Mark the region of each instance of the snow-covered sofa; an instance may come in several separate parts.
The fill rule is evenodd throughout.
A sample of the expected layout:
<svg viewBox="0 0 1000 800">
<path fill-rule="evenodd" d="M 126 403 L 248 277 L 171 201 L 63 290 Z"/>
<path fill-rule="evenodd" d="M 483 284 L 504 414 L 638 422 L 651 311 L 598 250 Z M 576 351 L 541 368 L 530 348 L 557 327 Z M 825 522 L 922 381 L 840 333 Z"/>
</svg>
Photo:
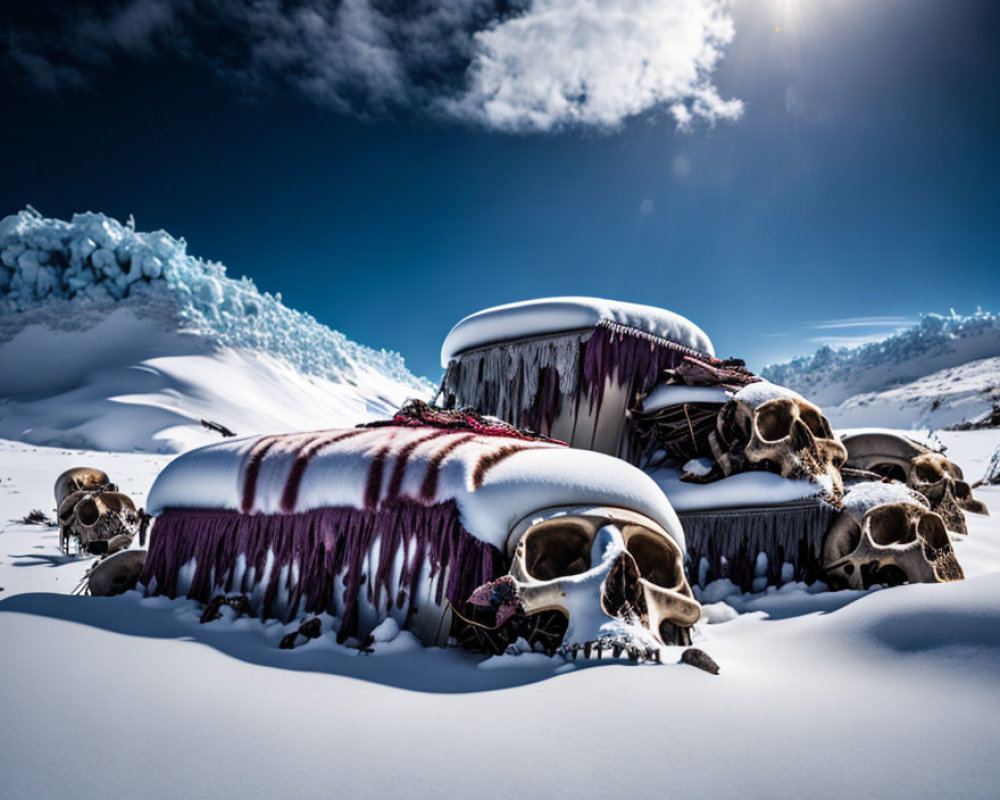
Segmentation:
<svg viewBox="0 0 1000 800">
<path fill-rule="evenodd" d="M 710 339 L 698 326 L 676 313 L 649 306 L 583 297 L 559 297 L 509 304 L 476 312 L 457 323 L 443 342 L 441 361 L 445 371 L 439 400 L 447 408 L 469 407 L 504 420 L 520 428 L 531 429 L 568 443 L 572 447 L 593 450 L 636 462 L 641 453 L 633 446 L 627 411 L 659 382 L 664 369 L 676 366 L 686 354 L 712 358 L 714 351 Z"/>
<path fill-rule="evenodd" d="M 186 453 L 169 464 L 155 481 L 146 504 L 155 519 L 141 581 L 150 593 L 189 597 L 205 603 L 221 594 L 244 594 L 257 615 L 288 620 L 305 613 L 332 615 L 340 638 L 361 640 L 388 616 L 429 644 L 443 644 L 449 637 L 453 608 L 460 608 L 478 586 L 507 573 L 517 541 L 510 536 L 544 521 L 551 532 L 553 517 L 572 516 L 570 536 L 577 536 L 583 518 L 618 519 L 624 531 L 642 530 L 675 554 L 682 584 L 684 532 L 668 500 L 648 475 L 620 460 L 597 453 L 572 451 L 560 443 L 538 440 L 502 426 L 438 427 L 396 419 L 398 424 L 248 438 L 216 444 Z"/>
</svg>

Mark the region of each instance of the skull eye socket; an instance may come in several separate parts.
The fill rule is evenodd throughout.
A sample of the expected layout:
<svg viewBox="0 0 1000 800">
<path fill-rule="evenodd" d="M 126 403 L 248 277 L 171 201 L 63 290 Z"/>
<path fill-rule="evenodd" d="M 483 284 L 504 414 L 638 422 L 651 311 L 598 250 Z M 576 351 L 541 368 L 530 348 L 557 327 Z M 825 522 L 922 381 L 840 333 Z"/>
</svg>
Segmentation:
<svg viewBox="0 0 1000 800">
<path fill-rule="evenodd" d="M 948 546 L 950 542 L 943 520 L 937 514 L 925 514 L 920 520 L 918 524 L 918 531 L 922 538 L 934 548 L 939 550 Z"/>
<path fill-rule="evenodd" d="M 637 565 L 640 575 L 646 580 L 662 588 L 675 588 L 680 582 L 676 569 L 676 554 L 665 540 L 640 529 L 627 538 L 627 549 Z"/>
<path fill-rule="evenodd" d="M 83 524 L 89 527 L 95 524 L 98 520 L 100 516 L 100 512 L 95 501 L 89 499 L 81 501 L 76 507 L 76 512 L 78 520 Z"/>
<path fill-rule="evenodd" d="M 914 473 L 917 480 L 924 483 L 935 483 L 945 477 L 942 471 L 937 465 L 927 462 L 923 462 L 916 465 Z"/>
<path fill-rule="evenodd" d="M 591 567 L 589 547 L 592 536 L 590 529 L 581 523 L 568 520 L 552 520 L 540 524 L 527 534 L 524 541 L 525 551 L 525 568 L 531 577 L 542 581 L 584 573 Z"/>
<path fill-rule="evenodd" d="M 766 441 L 772 442 L 781 440 L 787 437 L 791 432 L 792 418 L 787 409 L 784 405 L 777 405 L 765 404 L 758 410 L 757 425 L 759 435 Z"/>
<path fill-rule="evenodd" d="M 879 545 L 891 545 L 913 540 L 916 533 L 911 529 L 909 517 L 905 508 L 899 506 L 889 505 L 876 508 L 869 512 L 869 529 L 872 540 Z"/>
<path fill-rule="evenodd" d="M 891 480 L 895 480 L 904 483 L 906 482 L 906 473 L 902 466 L 892 463 L 881 463 L 870 466 L 870 470 L 883 477 Z"/>
</svg>

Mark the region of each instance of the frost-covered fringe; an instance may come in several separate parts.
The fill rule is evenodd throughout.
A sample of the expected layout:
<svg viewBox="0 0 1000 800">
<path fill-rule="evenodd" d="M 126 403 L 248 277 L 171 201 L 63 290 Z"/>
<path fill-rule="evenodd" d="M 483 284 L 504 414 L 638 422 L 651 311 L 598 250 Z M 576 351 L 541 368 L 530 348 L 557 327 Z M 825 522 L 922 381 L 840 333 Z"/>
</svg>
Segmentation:
<svg viewBox="0 0 1000 800">
<path fill-rule="evenodd" d="M 258 617 L 290 620 L 300 613 L 329 613 L 341 620 L 339 640 L 358 635 L 358 598 L 362 590 L 375 608 L 410 610 L 425 564 L 430 564 L 430 578 L 437 581 L 435 600 L 440 605 L 444 597 L 457 605 L 463 603 L 475 588 L 505 571 L 505 560 L 497 549 L 475 538 L 463 528 L 454 501 L 427 506 L 408 500 L 384 502 L 376 512 L 348 508 L 326 508 L 292 514 L 244 514 L 233 511 L 169 509 L 157 518 L 141 581 L 154 593 L 177 597 L 179 571 L 194 558 L 196 565 L 186 596 L 206 604 L 214 594 L 236 592 L 250 596 Z M 379 558 L 374 575 L 365 574 L 365 565 L 377 541 Z M 407 554 L 401 572 L 396 561 L 399 553 Z M 334 596 L 337 583 L 343 587 L 342 597 Z M 447 571 L 447 586 L 440 578 Z"/>
<path fill-rule="evenodd" d="M 679 514 L 685 534 L 690 561 L 691 583 L 704 586 L 716 579 L 728 578 L 745 591 L 750 590 L 755 577 L 758 553 L 767 555 L 766 577 L 768 585 L 780 585 L 782 566 L 786 562 L 793 566 L 793 579 L 810 583 L 820 577 L 819 571 L 822 543 L 837 513 L 834 508 L 819 500 L 784 506 L 702 511 Z M 700 563 L 705 558 L 707 570 Z"/>
<path fill-rule="evenodd" d="M 595 329 L 521 339 L 466 351 L 450 361 L 442 383 L 441 394 L 444 407 L 469 407 L 500 418 L 518 427 L 547 433 L 566 402 L 593 410 L 601 404 L 607 379 L 619 386 L 628 385 L 630 397 L 645 395 L 659 380 L 663 370 L 677 365 L 685 354 L 695 354 L 693 350 L 635 329 L 613 323 L 602 322 Z"/>
<path fill-rule="evenodd" d="M 576 397 L 582 340 L 593 332 L 587 331 L 523 339 L 468 351 L 451 360 L 442 381 L 441 395 L 444 408 L 468 407 L 499 418 L 517 427 L 547 432 L 561 410 L 564 397 Z"/>
</svg>

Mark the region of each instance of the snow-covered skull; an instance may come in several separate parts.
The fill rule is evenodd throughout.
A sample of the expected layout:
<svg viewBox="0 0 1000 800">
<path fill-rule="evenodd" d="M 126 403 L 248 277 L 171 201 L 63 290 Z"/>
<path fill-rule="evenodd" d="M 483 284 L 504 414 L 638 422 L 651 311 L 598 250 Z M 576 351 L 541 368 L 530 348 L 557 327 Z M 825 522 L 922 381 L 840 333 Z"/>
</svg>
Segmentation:
<svg viewBox="0 0 1000 800">
<path fill-rule="evenodd" d="M 80 549 L 94 555 L 105 556 L 127 548 L 138 531 L 141 523 L 141 517 L 132 500 L 123 493 L 111 491 L 76 491 L 64 498 L 58 509 L 61 545 L 64 551 L 68 550 L 68 541 L 75 537 Z"/>
<path fill-rule="evenodd" d="M 929 583 L 954 581 L 965 578 L 942 518 L 928 509 L 926 502 L 919 494 L 900 484 L 861 483 L 850 490 L 844 498 L 842 513 L 825 538 L 823 550 L 823 567 L 831 587 L 861 589 L 874 584 Z"/>
<path fill-rule="evenodd" d="M 690 644 L 690 628 L 700 618 L 700 608 L 685 578 L 682 552 L 670 534 L 654 521 L 632 511 L 604 507 L 553 510 L 532 516 L 514 527 L 507 545 L 513 561 L 507 581 L 513 592 L 497 621 L 502 622 L 515 611 L 525 619 L 526 638 L 534 645 L 533 635 L 544 634 L 541 645 L 574 658 L 628 657 L 634 660 L 658 660 L 661 645 Z M 563 625 L 536 625 L 536 620 L 554 615 Z"/>
<path fill-rule="evenodd" d="M 839 469 L 847 457 L 846 450 L 836 438 L 829 423 L 819 408 L 796 393 L 762 380 L 747 386 L 736 393 L 720 410 L 715 431 L 708 437 L 714 457 L 726 476 L 751 468 L 765 469 L 787 478 L 814 480 L 823 487 L 828 498 L 837 502 L 843 494 L 843 483 Z"/>
<path fill-rule="evenodd" d="M 963 534 L 968 531 L 962 510 L 982 514 L 988 514 L 987 506 L 974 498 L 960 468 L 940 453 L 897 433 L 890 431 L 866 431 L 844 436 L 843 440 L 848 452 L 847 466 L 875 472 L 885 477 L 903 482 L 926 498 L 932 510 L 942 517 L 948 530 Z"/>
</svg>

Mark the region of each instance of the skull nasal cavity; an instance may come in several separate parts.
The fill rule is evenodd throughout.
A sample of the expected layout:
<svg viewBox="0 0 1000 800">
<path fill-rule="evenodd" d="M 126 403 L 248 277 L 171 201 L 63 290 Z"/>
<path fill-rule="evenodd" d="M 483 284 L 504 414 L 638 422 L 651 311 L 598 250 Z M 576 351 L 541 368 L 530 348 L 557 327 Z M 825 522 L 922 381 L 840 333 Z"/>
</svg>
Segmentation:
<svg viewBox="0 0 1000 800">
<path fill-rule="evenodd" d="M 582 573 L 590 568 L 590 558 L 589 549 L 590 537 L 584 526 L 567 523 L 546 526 L 544 523 L 528 534 L 525 540 L 525 565 L 530 576 L 538 580 L 548 580 Z"/>
<path fill-rule="evenodd" d="M 96 503 L 92 500 L 83 500 L 77 506 L 77 516 L 80 522 L 87 526 L 91 526 L 95 524 L 100 516 L 100 512 Z"/>
</svg>

